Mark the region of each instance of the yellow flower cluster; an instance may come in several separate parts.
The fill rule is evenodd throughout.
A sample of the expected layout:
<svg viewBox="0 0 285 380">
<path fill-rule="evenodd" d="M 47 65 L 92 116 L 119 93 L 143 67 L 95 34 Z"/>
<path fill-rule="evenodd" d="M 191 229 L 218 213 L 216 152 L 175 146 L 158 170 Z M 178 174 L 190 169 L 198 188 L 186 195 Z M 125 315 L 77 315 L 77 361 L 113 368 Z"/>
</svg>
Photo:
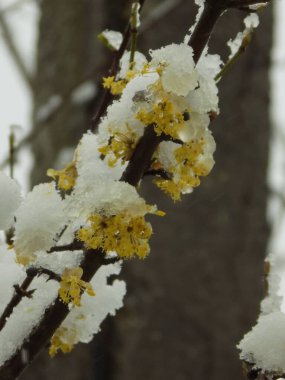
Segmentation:
<svg viewBox="0 0 285 380">
<path fill-rule="evenodd" d="M 53 169 L 48 169 L 47 174 L 47 175 L 55 180 L 57 180 L 58 186 L 58 188 L 64 191 L 67 191 L 72 190 L 75 185 L 76 180 L 77 176 L 76 164 L 74 161 L 69 164 L 62 170 L 57 171 Z"/>
<path fill-rule="evenodd" d="M 110 92 L 114 95 L 121 95 L 127 84 L 135 75 L 134 71 L 133 70 L 129 70 L 126 74 L 125 78 L 117 80 L 116 81 L 115 76 L 105 77 L 103 79 L 103 87 L 106 89 L 110 90 Z"/>
<path fill-rule="evenodd" d="M 209 173 L 210 169 L 198 161 L 199 156 L 203 153 L 204 139 L 202 138 L 198 141 L 193 141 L 184 144 L 175 151 L 175 157 L 177 165 L 169 169 L 170 174 L 173 176 L 174 180 L 158 179 L 155 180 L 155 184 L 166 193 L 171 196 L 174 201 L 181 200 L 181 194 L 185 189 L 189 188 L 194 188 L 200 185 L 200 176 L 205 176 Z"/>
<path fill-rule="evenodd" d="M 108 164 L 111 168 L 115 166 L 119 159 L 122 159 L 122 165 L 127 161 L 129 161 L 131 157 L 136 144 L 136 136 L 130 129 L 128 135 L 122 134 L 124 133 L 117 132 L 109 139 L 109 143 L 99 148 L 99 152 L 105 156 L 111 154 L 115 157 L 108 157 Z"/>
<path fill-rule="evenodd" d="M 139 110 L 136 116 L 138 120 L 142 122 L 145 126 L 153 124 L 156 132 L 159 136 L 163 133 L 177 139 L 179 132 L 182 128 L 185 122 L 182 112 L 176 112 L 173 103 L 165 95 L 160 101 L 155 103 L 149 111 L 145 109 Z"/>
<path fill-rule="evenodd" d="M 56 330 L 56 331 L 54 335 L 52 336 L 49 350 L 49 354 L 51 358 L 55 357 L 55 356 L 58 352 L 60 349 L 63 353 L 67 353 L 71 352 L 74 346 L 73 344 L 65 342 L 64 337 L 67 333 L 67 329 L 62 327 L 61 327 Z"/>
<path fill-rule="evenodd" d="M 81 306 L 81 295 L 85 290 L 89 296 L 96 296 L 90 283 L 88 283 L 82 280 L 81 279 L 83 273 L 83 269 L 79 267 L 72 269 L 66 269 L 63 274 L 60 285 L 59 294 L 61 300 L 67 304 L 71 302 L 76 306 Z"/>
<path fill-rule="evenodd" d="M 150 250 L 148 241 L 152 233 L 151 225 L 145 221 L 144 217 L 138 217 L 130 218 L 127 214 L 122 214 L 108 217 L 97 214 L 93 214 L 90 218 L 90 227 L 80 229 L 77 234 L 77 238 L 85 243 L 86 247 L 93 249 L 102 248 L 105 252 L 116 251 L 120 258 L 130 258 L 136 256 L 140 258 L 145 258 L 148 254 Z"/>
</svg>

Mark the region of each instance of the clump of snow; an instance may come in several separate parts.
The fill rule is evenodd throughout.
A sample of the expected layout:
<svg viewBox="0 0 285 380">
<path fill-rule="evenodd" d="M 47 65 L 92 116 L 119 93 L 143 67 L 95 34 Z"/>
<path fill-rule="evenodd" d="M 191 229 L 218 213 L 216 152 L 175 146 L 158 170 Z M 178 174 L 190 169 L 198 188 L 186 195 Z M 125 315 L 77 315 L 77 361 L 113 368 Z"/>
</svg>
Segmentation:
<svg viewBox="0 0 285 380">
<path fill-rule="evenodd" d="M 23 259 L 23 261 L 33 259 L 35 252 L 41 250 L 49 250 L 54 244 L 56 235 L 60 233 L 66 223 L 66 214 L 64 211 L 64 203 L 56 189 L 54 184 L 50 183 L 50 184 L 47 183 L 36 186 L 27 196 L 17 211 L 16 215 L 15 234 L 15 248 L 17 253 L 17 257 Z"/>
<path fill-rule="evenodd" d="M 176 94 L 176 95 L 185 96 L 192 90 L 194 90 L 198 82 L 198 74 L 195 69 L 195 64 L 193 58 L 193 51 L 191 47 L 183 44 L 178 45 L 176 44 L 172 44 L 157 50 L 150 51 L 152 58 L 151 64 L 157 66 L 161 65 L 163 69 L 161 78 L 163 87 L 166 91 L 170 91 Z"/>
<path fill-rule="evenodd" d="M 101 267 L 93 278 L 91 284 L 96 294 L 96 297 L 91 297 L 84 293 L 81 299 L 81 307 L 77 308 L 73 308 L 68 316 L 62 324 L 61 327 L 66 328 L 69 333 L 65 338 L 67 344 L 75 344 L 79 342 L 87 343 L 91 341 L 93 335 L 100 331 L 100 326 L 104 319 L 109 315 L 115 315 L 117 310 L 123 306 L 123 298 L 126 292 L 126 286 L 125 282 L 117 279 L 110 285 L 107 284 L 108 277 L 119 274 L 121 270 L 121 264 L 118 263 L 106 265 Z"/>
<path fill-rule="evenodd" d="M 259 15 L 258 17 L 257 13 L 251 13 L 244 19 L 244 23 L 246 27 L 246 28 L 250 29 L 253 28 L 257 28 L 259 25 Z"/>
<path fill-rule="evenodd" d="M 20 188 L 16 180 L 11 178 L 2 172 L 0 172 L 0 230 L 6 230 L 10 228 L 14 222 L 14 216 L 16 211 L 20 205 L 22 199 L 21 194 Z"/>
<path fill-rule="evenodd" d="M 260 317 L 257 323 L 249 333 L 245 335 L 241 342 L 239 343 L 238 347 L 241 351 L 240 355 L 241 359 L 254 364 L 256 368 L 259 368 L 264 371 L 270 371 L 285 373 L 285 314 L 279 311 L 274 312 Z"/>
<path fill-rule="evenodd" d="M 121 33 L 116 31 L 105 29 L 99 36 L 100 39 L 107 44 L 107 46 L 114 50 L 119 50 L 123 40 L 123 37 Z"/>
<path fill-rule="evenodd" d="M 37 253 L 36 259 L 33 263 L 33 267 L 44 268 L 50 270 L 59 275 L 63 273 L 65 269 L 71 269 L 80 266 L 81 261 L 83 258 L 83 251 L 72 251 L 54 252 L 51 254 L 49 254 L 44 251 L 41 251 Z"/>
<path fill-rule="evenodd" d="M 24 297 L 8 319 L 6 325 L 0 333 L 0 366 L 12 356 L 22 345 L 24 341 L 38 324 L 44 314 L 46 308 L 50 306 L 57 296 L 59 287 L 58 283 L 54 281 L 47 281 L 47 276 L 43 275 L 34 279 L 32 285 L 31 289 L 35 289 L 35 291 L 32 298 Z"/>
</svg>

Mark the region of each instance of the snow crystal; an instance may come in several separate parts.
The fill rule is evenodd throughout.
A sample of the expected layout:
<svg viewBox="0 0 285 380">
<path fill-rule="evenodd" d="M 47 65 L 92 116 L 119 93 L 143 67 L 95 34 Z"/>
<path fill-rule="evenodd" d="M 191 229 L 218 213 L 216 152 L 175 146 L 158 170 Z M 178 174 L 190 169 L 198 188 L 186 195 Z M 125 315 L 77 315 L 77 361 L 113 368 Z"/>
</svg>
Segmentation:
<svg viewBox="0 0 285 380">
<path fill-rule="evenodd" d="M 119 274 L 121 269 L 121 263 L 116 263 L 103 266 L 101 267 L 93 278 L 91 284 L 96 294 L 96 297 L 91 297 L 84 293 L 81 299 L 81 307 L 72 309 L 70 313 L 61 326 L 62 327 L 67 329 L 71 332 L 72 336 L 68 336 L 74 341 L 68 343 L 75 344 L 79 342 L 87 343 L 91 341 L 93 335 L 100 331 L 100 325 L 107 316 L 108 314 L 115 315 L 116 311 L 123 306 L 123 298 L 126 292 L 126 285 L 124 281 L 116 280 L 110 285 L 107 284 L 108 277 Z"/>
<path fill-rule="evenodd" d="M 285 370 L 285 314 L 279 311 L 277 311 L 260 317 L 257 323 L 249 333 L 245 335 L 243 339 L 238 346 L 241 351 L 240 355 L 241 359 L 253 364 L 264 371 L 280 371 L 283 373 Z"/>
<path fill-rule="evenodd" d="M 101 34 L 101 35 L 105 41 L 106 41 L 108 46 L 115 50 L 119 50 L 120 47 L 123 40 L 123 37 L 121 33 L 116 31 L 105 29 Z"/>
<path fill-rule="evenodd" d="M 20 188 L 16 180 L 12 179 L 2 172 L 0 172 L 0 230 L 5 230 L 9 229 L 12 225 L 14 221 L 14 216 L 16 211 L 20 205 L 21 201 L 21 195 Z"/>
<path fill-rule="evenodd" d="M 165 90 L 172 92 L 178 95 L 185 96 L 197 86 L 198 74 L 195 68 L 193 57 L 193 52 L 192 48 L 183 44 L 178 45 L 176 44 L 172 44 L 160 49 L 150 51 L 152 58 L 151 64 L 163 67 L 161 76 L 162 84 Z"/>
<path fill-rule="evenodd" d="M 95 83 L 91 81 L 86 81 L 86 82 L 77 87 L 73 92 L 71 96 L 71 99 L 72 103 L 77 105 L 81 105 L 87 102 L 93 98 L 96 94 L 97 90 Z"/>
<path fill-rule="evenodd" d="M 41 250 L 47 250 L 51 248 L 55 242 L 56 234 L 60 233 L 66 222 L 66 216 L 64 212 L 64 203 L 55 188 L 53 183 L 48 184 L 42 184 L 35 187 L 27 196 L 19 208 L 16 214 L 15 235 L 15 247 L 18 257 L 27 258 L 25 259 L 32 258 L 35 252 Z"/>
</svg>

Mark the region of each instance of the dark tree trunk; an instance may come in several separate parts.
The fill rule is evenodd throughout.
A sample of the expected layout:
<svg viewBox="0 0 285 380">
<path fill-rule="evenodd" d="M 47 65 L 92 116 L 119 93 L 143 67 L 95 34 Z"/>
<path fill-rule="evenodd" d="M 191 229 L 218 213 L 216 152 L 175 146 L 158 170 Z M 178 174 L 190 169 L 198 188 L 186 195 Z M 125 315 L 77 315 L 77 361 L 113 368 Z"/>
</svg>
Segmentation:
<svg viewBox="0 0 285 380">
<path fill-rule="evenodd" d="M 271 43 L 271 11 L 262 13 L 261 25 L 250 48 L 221 83 L 221 115 L 212 125 L 217 144 L 215 169 L 196 191 L 181 202 L 174 205 L 148 182 L 143 188 L 147 201 L 155 203 L 168 214 L 165 218 L 153 220 L 154 233 L 150 258 L 143 262 L 134 261 L 125 263 L 123 276 L 128 280 L 128 294 L 124 308 L 114 320 L 105 322 L 102 334 L 96 337 L 93 347 L 82 346 L 63 358 L 48 360 L 46 353 L 20 378 L 32 380 L 39 377 L 43 380 L 55 377 L 64 380 L 141 380 L 200 380 L 205 378 L 213 380 L 238 380 L 243 377 L 235 345 L 255 320 L 262 294 L 262 269 L 268 231 L 265 219 L 266 197 L 266 174 L 269 136 L 268 89 L 269 56 Z M 122 4 L 129 5 L 129 0 L 114 1 L 92 0 L 43 0 L 35 96 L 35 113 L 54 94 L 65 95 L 90 72 L 92 81 L 97 80 L 105 67 L 106 57 L 96 41 L 96 35 L 102 27 L 121 29 L 127 13 L 121 12 Z M 33 146 L 36 164 L 32 177 L 33 184 L 45 180 L 45 170 L 54 165 L 62 148 L 73 146 L 90 123 L 90 103 L 83 107 L 75 106 L 68 99 L 65 105 L 46 125 L 35 122 L 35 128 L 43 129 Z M 195 15 L 192 2 L 184 0 L 178 8 L 147 31 L 139 43 L 144 50 L 168 43 L 181 41 Z M 230 12 L 223 16 L 211 45 L 211 50 L 223 52 L 226 41 L 242 27 L 242 14 Z M 166 0 L 146 2 L 147 13 L 154 5 Z"/>
</svg>

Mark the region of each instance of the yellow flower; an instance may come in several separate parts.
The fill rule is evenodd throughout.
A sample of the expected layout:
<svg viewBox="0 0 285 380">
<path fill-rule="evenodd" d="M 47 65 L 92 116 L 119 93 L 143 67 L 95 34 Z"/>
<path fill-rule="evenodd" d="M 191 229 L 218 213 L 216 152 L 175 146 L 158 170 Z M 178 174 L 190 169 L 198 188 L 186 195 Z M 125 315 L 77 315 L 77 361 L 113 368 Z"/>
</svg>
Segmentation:
<svg viewBox="0 0 285 380">
<path fill-rule="evenodd" d="M 134 149 L 136 145 L 136 136 L 128 127 L 128 134 L 124 134 L 117 131 L 110 139 L 108 144 L 99 148 L 99 152 L 105 156 L 111 154 L 115 157 L 108 157 L 108 164 L 111 168 L 115 166 L 119 159 L 122 159 L 122 165 L 127 161 L 129 161 L 133 153 Z"/>
<path fill-rule="evenodd" d="M 153 124 L 156 132 L 159 137 L 163 133 L 177 139 L 179 131 L 183 128 L 184 122 L 183 112 L 179 112 L 175 111 L 173 103 L 165 95 L 161 100 L 155 103 L 149 111 L 143 108 L 144 109 L 139 110 L 136 116 L 138 120 L 142 122 L 145 126 Z"/>
<path fill-rule="evenodd" d="M 72 190 L 74 186 L 76 181 L 77 176 L 76 163 L 72 162 L 69 164 L 62 170 L 57 171 L 53 169 L 48 169 L 47 174 L 50 177 L 58 181 L 58 185 L 59 189 L 66 191 Z"/>
<path fill-rule="evenodd" d="M 200 176 L 206 176 L 209 172 L 211 170 L 199 162 L 199 158 L 203 153 L 204 141 L 203 137 L 199 140 L 190 142 L 184 144 L 175 150 L 174 154 L 177 164 L 168 170 L 173 178 L 172 180 L 160 179 L 155 179 L 155 184 L 175 201 L 181 200 L 181 194 L 189 189 L 197 187 L 200 185 Z"/>
<path fill-rule="evenodd" d="M 120 95 L 123 91 L 126 86 L 127 82 L 125 79 L 120 80 L 116 81 L 114 76 L 110 77 L 103 78 L 103 87 L 110 90 L 110 92 L 114 95 Z"/>
<path fill-rule="evenodd" d="M 68 342 L 68 337 L 70 341 L 70 338 L 67 333 L 69 331 L 65 328 L 61 327 L 59 328 L 58 328 L 54 334 L 51 339 L 51 344 L 49 350 L 49 356 L 53 358 L 57 353 L 60 349 L 63 353 L 70 353 L 74 346 L 75 345 L 70 342 Z"/>
<path fill-rule="evenodd" d="M 107 217 L 98 214 L 94 214 L 89 218 L 91 225 L 78 231 L 77 238 L 85 243 L 86 247 L 93 249 L 102 248 L 105 252 L 116 251 L 119 256 L 123 258 L 130 258 L 136 256 L 140 258 L 145 258 L 148 254 L 150 250 L 148 241 L 152 233 L 151 225 L 145 221 L 144 217 L 139 217 L 131 218 L 124 214 Z"/>
<path fill-rule="evenodd" d="M 88 283 L 82 280 L 81 279 L 83 273 L 83 269 L 79 267 L 72 269 L 66 269 L 62 275 L 62 279 L 60 284 L 59 295 L 62 301 L 68 304 L 68 303 L 72 302 L 76 307 L 81 305 L 80 299 L 81 301 L 81 295 L 85 290 L 89 296 L 96 296 L 90 283 Z"/>
</svg>

